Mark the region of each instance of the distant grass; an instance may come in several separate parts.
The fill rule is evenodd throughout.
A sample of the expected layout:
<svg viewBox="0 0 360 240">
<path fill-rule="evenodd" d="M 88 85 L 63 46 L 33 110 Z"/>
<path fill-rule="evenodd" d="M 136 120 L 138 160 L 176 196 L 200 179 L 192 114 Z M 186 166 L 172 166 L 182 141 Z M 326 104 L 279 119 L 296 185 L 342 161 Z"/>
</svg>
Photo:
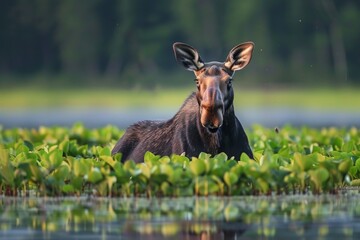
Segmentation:
<svg viewBox="0 0 360 240">
<path fill-rule="evenodd" d="M 237 106 L 276 107 L 310 108 L 313 109 L 327 109 L 350 110 L 354 110 L 359 111 L 360 95 L 360 89 L 340 88 L 342 89 L 304 89 L 262 90 L 243 90 L 236 93 L 235 103 Z"/>
<path fill-rule="evenodd" d="M 119 107 L 123 108 L 142 107 L 164 107 L 179 108 L 183 102 L 191 92 L 196 90 L 191 88 L 182 88 L 178 89 L 158 89 L 149 91 L 143 90 L 103 89 L 61 89 L 57 90 L 31 89 L 0 89 L 0 108 L 4 109 L 15 108 L 24 108 L 85 107 Z M 358 110 L 360 101 L 360 89 L 343 88 L 343 89 L 290 89 L 285 90 L 267 89 L 235 89 L 235 104 L 237 108 L 250 107 L 289 107 L 300 108 L 323 109 L 331 109 Z"/>
</svg>

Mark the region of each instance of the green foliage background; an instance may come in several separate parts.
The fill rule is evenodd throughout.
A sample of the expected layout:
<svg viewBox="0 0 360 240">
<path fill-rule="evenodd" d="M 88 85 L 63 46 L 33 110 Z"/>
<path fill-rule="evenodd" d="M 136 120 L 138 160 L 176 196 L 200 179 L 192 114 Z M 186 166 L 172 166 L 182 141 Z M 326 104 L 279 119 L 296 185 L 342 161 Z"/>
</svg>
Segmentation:
<svg viewBox="0 0 360 240">
<path fill-rule="evenodd" d="M 121 153 L 111 157 L 111 150 L 123 131 L 111 126 L 98 129 L 87 129 L 81 124 L 75 124 L 72 128 L 54 127 L 41 127 L 37 129 L 3 129 L 0 133 L 0 194 L 16 196 L 34 194 L 44 196 L 85 195 L 108 196 L 154 196 L 233 195 L 255 195 L 303 193 L 336 193 L 349 186 L 356 187 L 360 186 L 360 133 L 357 128 L 344 129 L 330 128 L 317 129 L 307 128 L 294 128 L 288 125 L 282 129 L 268 129 L 255 125 L 248 133 L 254 153 L 254 161 L 245 155 L 229 157 L 222 153 L 214 156 L 204 153 L 190 159 L 182 155 L 157 156 L 149 152 L 145 154 L 143 163 L 135 163 L 131 161 L 121 162 Z"/>
<path fill-rule="evenodd" d="M 355 27 L 360 21 L 360 3 L 354 0 L 290 1 L 282 0 L 274 1 L 248 0 L 244 1 L 230 0 L 226 1 L 214 0 L 153 1 L 139 0 L 81 0 L 77 1 L 67 0 L 5 0 L 0 2 L 0 86 L 37 84 L 43 86 L 53 86 L 57 84 L 63 86 L 108 86 L 119 85 L 124 87 L 189 85 L 192 81 L 183 81 L 185 73 L 180 71 L 174 60 L 171 46 L 174 41 L 184 41 L 198 48 L 205 60 L 222 60 L 233 46 L 244 41 L 255 41 L 254 62 L 240 75 L 246 80 L 244 84 L 266 86 L 273 84 L 282 84 L 302 86 L 309 86 L 325 84 L 340 85 L 359 84 L 359 71 L 358 44 L 360 36 L 360 29 Z"/>
</svg>

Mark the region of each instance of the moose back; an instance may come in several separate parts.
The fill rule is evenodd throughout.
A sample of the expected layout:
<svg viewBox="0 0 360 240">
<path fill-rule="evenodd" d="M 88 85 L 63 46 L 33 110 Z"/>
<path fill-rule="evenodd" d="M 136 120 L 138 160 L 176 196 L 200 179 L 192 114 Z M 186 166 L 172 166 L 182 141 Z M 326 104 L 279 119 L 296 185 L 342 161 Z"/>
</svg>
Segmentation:
<svg viewBox="0 0 360 240">
<path fill-rule="evenodd" d="M 160 156 L 175 154 L 184 154 L 189 157 L 198 156 L 202 151 L 214 155 L 221 152 L 226 153 L 229 157 L 233 156 L 239 158 L 242 153 L 246 153 L 249 157 L 253 158 L 253 154 L 249 145 L 247 136 L 241 124 L 235 115 L 233 104 L 234 94 L 232 86 L 232 79 L 234 72 L 243 68 L 250 62 L 254 45 L 251 41 L 236 46 L 229 53 L 225 62 L 204 62 L 195 48 L 183 43 L 174 43 L 173 48 L 176 60 L 180 63 L 188 70 L 195 72 L 197 91 L 191 94 L 185 101 L 174 117 L 167 121 L 162 122 L 148 121 L 143 121 L 136 123 L 129 127 L 114 147 L 111 154 L 122 153 L 122 160 L 133 160 L 136 162 L 143 162 L 146 150 Z"/>
</svg>

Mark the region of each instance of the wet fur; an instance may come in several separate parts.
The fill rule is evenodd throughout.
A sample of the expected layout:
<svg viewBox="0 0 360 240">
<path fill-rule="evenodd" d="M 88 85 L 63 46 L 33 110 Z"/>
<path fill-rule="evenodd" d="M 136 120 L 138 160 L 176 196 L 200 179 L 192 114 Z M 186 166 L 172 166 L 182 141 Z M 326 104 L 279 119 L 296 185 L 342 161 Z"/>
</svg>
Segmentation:
<svg viewBox="0 0 360 240">
<path fill-rule="evenodd" d="M 241 124 L 235 115 L 232 103 L 225 109 L 223 125 L 216 133 L 211 133 L 201 125 L 199 104 L 195 93 L 192 93 L 186 100 L 174 117 L 167 121 L 162 122 L 148 121 L 141 121 L 129 127 L 125 133 L 112 150 L 112 154 L 122 152 L 122 160 L 133 160 L 136 162 L 143 162 L 145 151 L 150 151 L 155 154 L 163 156 L 168 155 L 185 153 L 186 157 L 198 156 L 200 152 L 206 152 L 214 155 L 221 152 L 225 152 L 230 157 L 234 156 L 237 160 L 244 151 L 249 157 L 253 158 L 252 152 L 249 146 L 247 137 Z"/>
</svg>

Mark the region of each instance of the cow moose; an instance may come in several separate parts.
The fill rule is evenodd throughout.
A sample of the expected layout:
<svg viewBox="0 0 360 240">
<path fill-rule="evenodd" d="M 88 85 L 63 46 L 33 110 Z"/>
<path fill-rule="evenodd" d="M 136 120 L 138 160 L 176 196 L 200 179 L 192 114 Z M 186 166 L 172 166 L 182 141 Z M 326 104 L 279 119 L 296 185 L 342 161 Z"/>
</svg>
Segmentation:
<svg viewBox="0 0 360 240">
<path fill-rule="evenodd" d="M 233 103 L 234 95 L 232 84 L 234 72 L 243 68 L 250 62 L 254 45 L 252 42 L 246 42 L 236 46 L 229 52 L 225 62 L 204 62 L 201 58 L 197 50 L 186 44 L 177 42 L 173 44 L 173 48 L 176 60 L 180 63 L 188 70 L 194 72 L 197 91 L 192 93 L 185 101 L 177 113 L 169 120 L 161 122 L 151 121 L 142 121 L 131 125 L 113 148 L 112 154 L 122 153 L 122 160 L 133 160 L 136 162 L 143 162 L 145 151 L 149 151 L 157 155 L 185 154 L 187 157 L 198 156 L 202 151 L 214 155 L 222 152 L 226 153 L 229 157 L 233 156 L 237 158 L 244 152 L 251 158 L 253 158 L 252 150 L 249 145 L 247 136 L 240 122 L 235 115 Z"/>
</svg>

